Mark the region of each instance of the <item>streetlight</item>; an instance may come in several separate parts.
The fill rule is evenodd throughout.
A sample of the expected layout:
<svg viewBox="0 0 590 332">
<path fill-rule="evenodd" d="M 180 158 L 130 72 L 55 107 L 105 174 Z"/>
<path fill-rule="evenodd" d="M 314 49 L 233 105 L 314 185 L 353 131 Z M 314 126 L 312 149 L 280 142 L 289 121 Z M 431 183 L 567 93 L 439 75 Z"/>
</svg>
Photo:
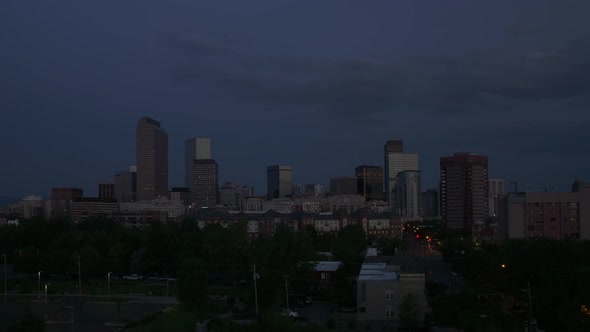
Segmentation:
<svg viewBox="0 0 590 332">
<path fill-rule="evenodd" d="M 40 282 L 41 272 L 43 271 L 38 271 L 38 298 L 42 297 L 41 296 L 41 291 Z"/>
<path fill-rule="evenodd" d="M 3 253 L 4 263 L 4 306 L 8 305 L 7 304 L 7 256 L 5 252 Z"/>
<path fill-rule="evenodd" d="M 48 285 L 50 284 L 45 284 L 45 317 L 47 320 L 48 316 Z"/>
<path fill-rule="evenodd" d="M 108 272 L 108 298 L 110 302 L 111 299 L 111 297 L 110 282 L 112 272 Z"/>
</svg>

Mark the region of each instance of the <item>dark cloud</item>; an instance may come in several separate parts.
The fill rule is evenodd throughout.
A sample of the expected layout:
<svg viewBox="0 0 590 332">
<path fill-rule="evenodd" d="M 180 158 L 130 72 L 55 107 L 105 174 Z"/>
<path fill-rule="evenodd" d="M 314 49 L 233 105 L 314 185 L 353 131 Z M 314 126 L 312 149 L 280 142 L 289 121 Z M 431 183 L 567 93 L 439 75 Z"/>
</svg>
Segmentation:
<svg viewBox="0 0 590 332">
<path fill-rule="evenodd" d="M 507 52 L 474 53 L 457 57 L 411 57 L 395 60 L 340 60 L 313 58 L 294 58 L 278 56 L 259 55 L 238 51 L 225 43 L 221 44 L 199 38 L 178 37 L 170 39 L 169 46 L 185 53 L 190 61 L 180 66 L 173 78 L 184 81 L 203 80 L 232 91 L 237 95 L 255 102 L 319 107 L 342 112 L 348 109 L 377 112 L 405 105 L 448 112 L 452 110 L 458 111 L 493 103 L 496 98 L 507 98 L 516 100 L 567 99 L 590 91 L 590 43 L 587 39 L 571 43 L 570 47 L 558 53 L 530 53 L 514 55 Z M 214 54 L 216 58 L 202 56 Z"/>
</svg>

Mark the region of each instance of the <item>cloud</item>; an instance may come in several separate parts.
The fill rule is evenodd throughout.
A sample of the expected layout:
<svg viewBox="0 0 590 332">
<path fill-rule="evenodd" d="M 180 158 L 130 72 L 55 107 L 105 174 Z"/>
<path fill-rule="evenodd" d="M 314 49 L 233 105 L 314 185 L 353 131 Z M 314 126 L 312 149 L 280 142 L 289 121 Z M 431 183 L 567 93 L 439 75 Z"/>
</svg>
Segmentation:
<svg viewBox="0 0 590 332">
<path fill-rule="evenodd" d="M 558 53 L 539 53 L 511 54 L 507 51 L 501 52 L 474 53 L 456 57 L 412 57 L 390 60 L 373 59 L 339 60 L 320 58 L 298 58 L 255 54 L 239 50 L 223 42 L 215 42 L 191 35 L 169 37 L 169 46 L 184 53 L 189 60 L 174 72 L 173 79 L 184 82 L 203 81 L 227 90 L 240 97 L 256 103 L 289 106 L 301 106 L 345 113 L 370 114 L 411 107 L 415 109 L 431 109 L 445 114 L 489 107 L 496 109 L 507 101 L 564 100 L 590 92 L 590 42 L 586 40 L 572 42 L 570 47 Z"/>
</svg>

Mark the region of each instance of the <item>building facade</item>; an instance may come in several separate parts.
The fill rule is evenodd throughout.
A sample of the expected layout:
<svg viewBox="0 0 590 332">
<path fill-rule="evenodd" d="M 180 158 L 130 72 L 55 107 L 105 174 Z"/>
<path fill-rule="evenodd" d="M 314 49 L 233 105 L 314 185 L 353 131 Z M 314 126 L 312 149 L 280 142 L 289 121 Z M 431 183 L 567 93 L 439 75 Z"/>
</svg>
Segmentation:
<svg viewBox="0 0 590 332">
<path fill-rule="evenodd" d="M 283 198 L 292 196 L 293 185 L 292 182 L 292 166 L 276 165 L 267 167 L 267 199 Z"/>
<path fill-rule="evenodd" d="M 457 229 L 472 230 L 473 222 L 485 222 L 488 218 L 488 158 L 485 156 L 481 156 L 468 152 L 458 152 L 452 156 L 440 158 L 440 183 L 441 215 L 443 224 L 448 228 L 453 229 Z"/>
<path fill-rule="evenodd" d="M 440 202 L 438 189 L 429 189 L 425 192 L 422 192 L 421 205 L 421 218 L 436 218 L 440 217 L 440 213 L 439 204 Z"/>
<path fill-rule="evenodd" d="M 194 160 L 207 160 L 212 159 L 211 152 L 211 142 L 210 138 L 199 137 L 195 137 L 185 141 L 185 187 L 189 188 L 189 190 L 193 192 L 195 191 L 194 184 L 194 172 L 193 170 Z"/>
<path fill-rule="evenodd" d="M 505 193 L 504 184 L 504 179 L 488 179 L 488 183 L 489 191 L 488 201 L 489 207 L 488 206 L 489 217 L 496 217 L 498 213 L 498 208 L 499 200 L 498 202 L 499 195 Z"/>
<path fill-rule="evenodd" d="M 98 198 L 107 199 L 114 199 L 116 198 L 115 189 L 115 183 L 113 182 L 100 182 L 98 185 Z"/>
<path fill-rule="evenodd" d="M 350 176 L 346 176 L 342 177 L 330 178 L 330 194 L 337 195 L 355 195 L 358 193 L 357 188 L 357 178 Z"/>
<path fill-rule="evenodd" d="M 168 136 L 166 131 L 160 126 L 160 122 L 148 117 L 142 117 L 138 122 L 136 136 L 137 180 L 137 201 L 152 200 L 168 194 Z"/>
<path fill-rule="evenodd" d="M 115 198 L 118 202 L 133 202 L 137 200 L 137 166 L 130 166 L 128 171 L 119 172 L 115 174 L 114 182 Z"/>
<path fill-rule="evenodd" d="M 52 188 L 51 195 L 51 218 L 71 218 L 71 206 L 73 199 L 83 198 L 83 190 L 80 188 L 68 188 L 56 187 Z"/>
<path fill-rule="evenodd" d="M 405 171 L 398 173 L 398 182 L 395 191 L 396 204 L 393 206 L 397 209 L 393 212 L 404 217 L 408 218 L 408 220 L 416 220 L 420 218 L 421 198 L 421 173 L 418 171 Z"/>
<path fill-rule="evenodd" d="M 530 238 L 573 239 L 590 240 L 590 185 L 578 182 L 573 192 L 524 192 L 499 194 L 498 234 L 499 240 Z"/>
<path fill-rule="evenodd" d="M 367 201 L 374 200 L 383 200 L 383 168 L 378 166 L 372 166 L 362 165 L 355 168 L 355 173 L 357 180 L 357 191 L 358 195 L 362 195 Z"/>
<path fill-rule="evenodd" d="M 213 159 L 197 159 L 193 161 L 193 184 L 194 192 L 193 194 L 195 207 L 196 209 L 203 208 L 210 208 L 216 206 L 218 201 L 218 164 Z"/>
<path fill-rule="evenodd" d="M 403 140 L 388 140 L 384 147 L 384 158 L 385 198 L 392 207 L 398 201 L 395 197 L 396 191 L 396 186 L 399 180 L 398 175 L 401 172 L 410 170 L 417 171 L 419 170 L 418 159 L 418 154 L 412 154 L 404 153 L 403 144 Z M 396 207 L 391 209 L 395 211 Z"/>
<path fill-rule="evenodd" d="M 72 201 L 72 220 L 75 222 L 81 222 L 89 219 L 98 218 L 111 218 L 113 213 L 118 212 L 118 204 L 116 200 L 112 199 L 89 197 L 83 197 L 81 198 L 77 198 Z"/>
</svg>

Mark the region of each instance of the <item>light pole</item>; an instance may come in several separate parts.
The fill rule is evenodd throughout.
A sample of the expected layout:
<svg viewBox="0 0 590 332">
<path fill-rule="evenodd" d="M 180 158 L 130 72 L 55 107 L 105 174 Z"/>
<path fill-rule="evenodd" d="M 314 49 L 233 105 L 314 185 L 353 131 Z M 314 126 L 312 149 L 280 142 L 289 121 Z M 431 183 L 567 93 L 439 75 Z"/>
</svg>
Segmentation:
<svg viewBox="0 0 590 332">
<path fill-rule="evenodd" d="M 73 332 L 74 330 L 74 320 L 73 307 L 71 306 L 66 306 L 65 308 L 70 310 L 70 332 Z"/>
<path fill-rule="evenodd" d="M 4 306 L 8 305 L 7 304 L 7 256 L 5 252 L 3 253 L 4 263 Z"/>
<path fill-rule="evenodd" d="M 41 296 L 41 291 L 40 282 L 41 272 L 43 271 L 38 271 L 38 298 L 42 297 Z"/>
<path fill-rule="evenodd" d="M 81 277 L 81 269 L 80 256 L 75 256 L 78 266 L 78 278 L 79 296 L 79 306 L 80 312 L 82 309 L 82 296 Z"/>
<path fill-rule="evenodd" d="M 45 284 L 45 319 L 47 319 L 48 315 L 48 284 Z"/>
<path fill-rule="evenodd" d="M 111 297 L 110 282 L 112 272 L 108 272 L 108 298 L 110 302 L 111 299 Z"/>
</svg>

